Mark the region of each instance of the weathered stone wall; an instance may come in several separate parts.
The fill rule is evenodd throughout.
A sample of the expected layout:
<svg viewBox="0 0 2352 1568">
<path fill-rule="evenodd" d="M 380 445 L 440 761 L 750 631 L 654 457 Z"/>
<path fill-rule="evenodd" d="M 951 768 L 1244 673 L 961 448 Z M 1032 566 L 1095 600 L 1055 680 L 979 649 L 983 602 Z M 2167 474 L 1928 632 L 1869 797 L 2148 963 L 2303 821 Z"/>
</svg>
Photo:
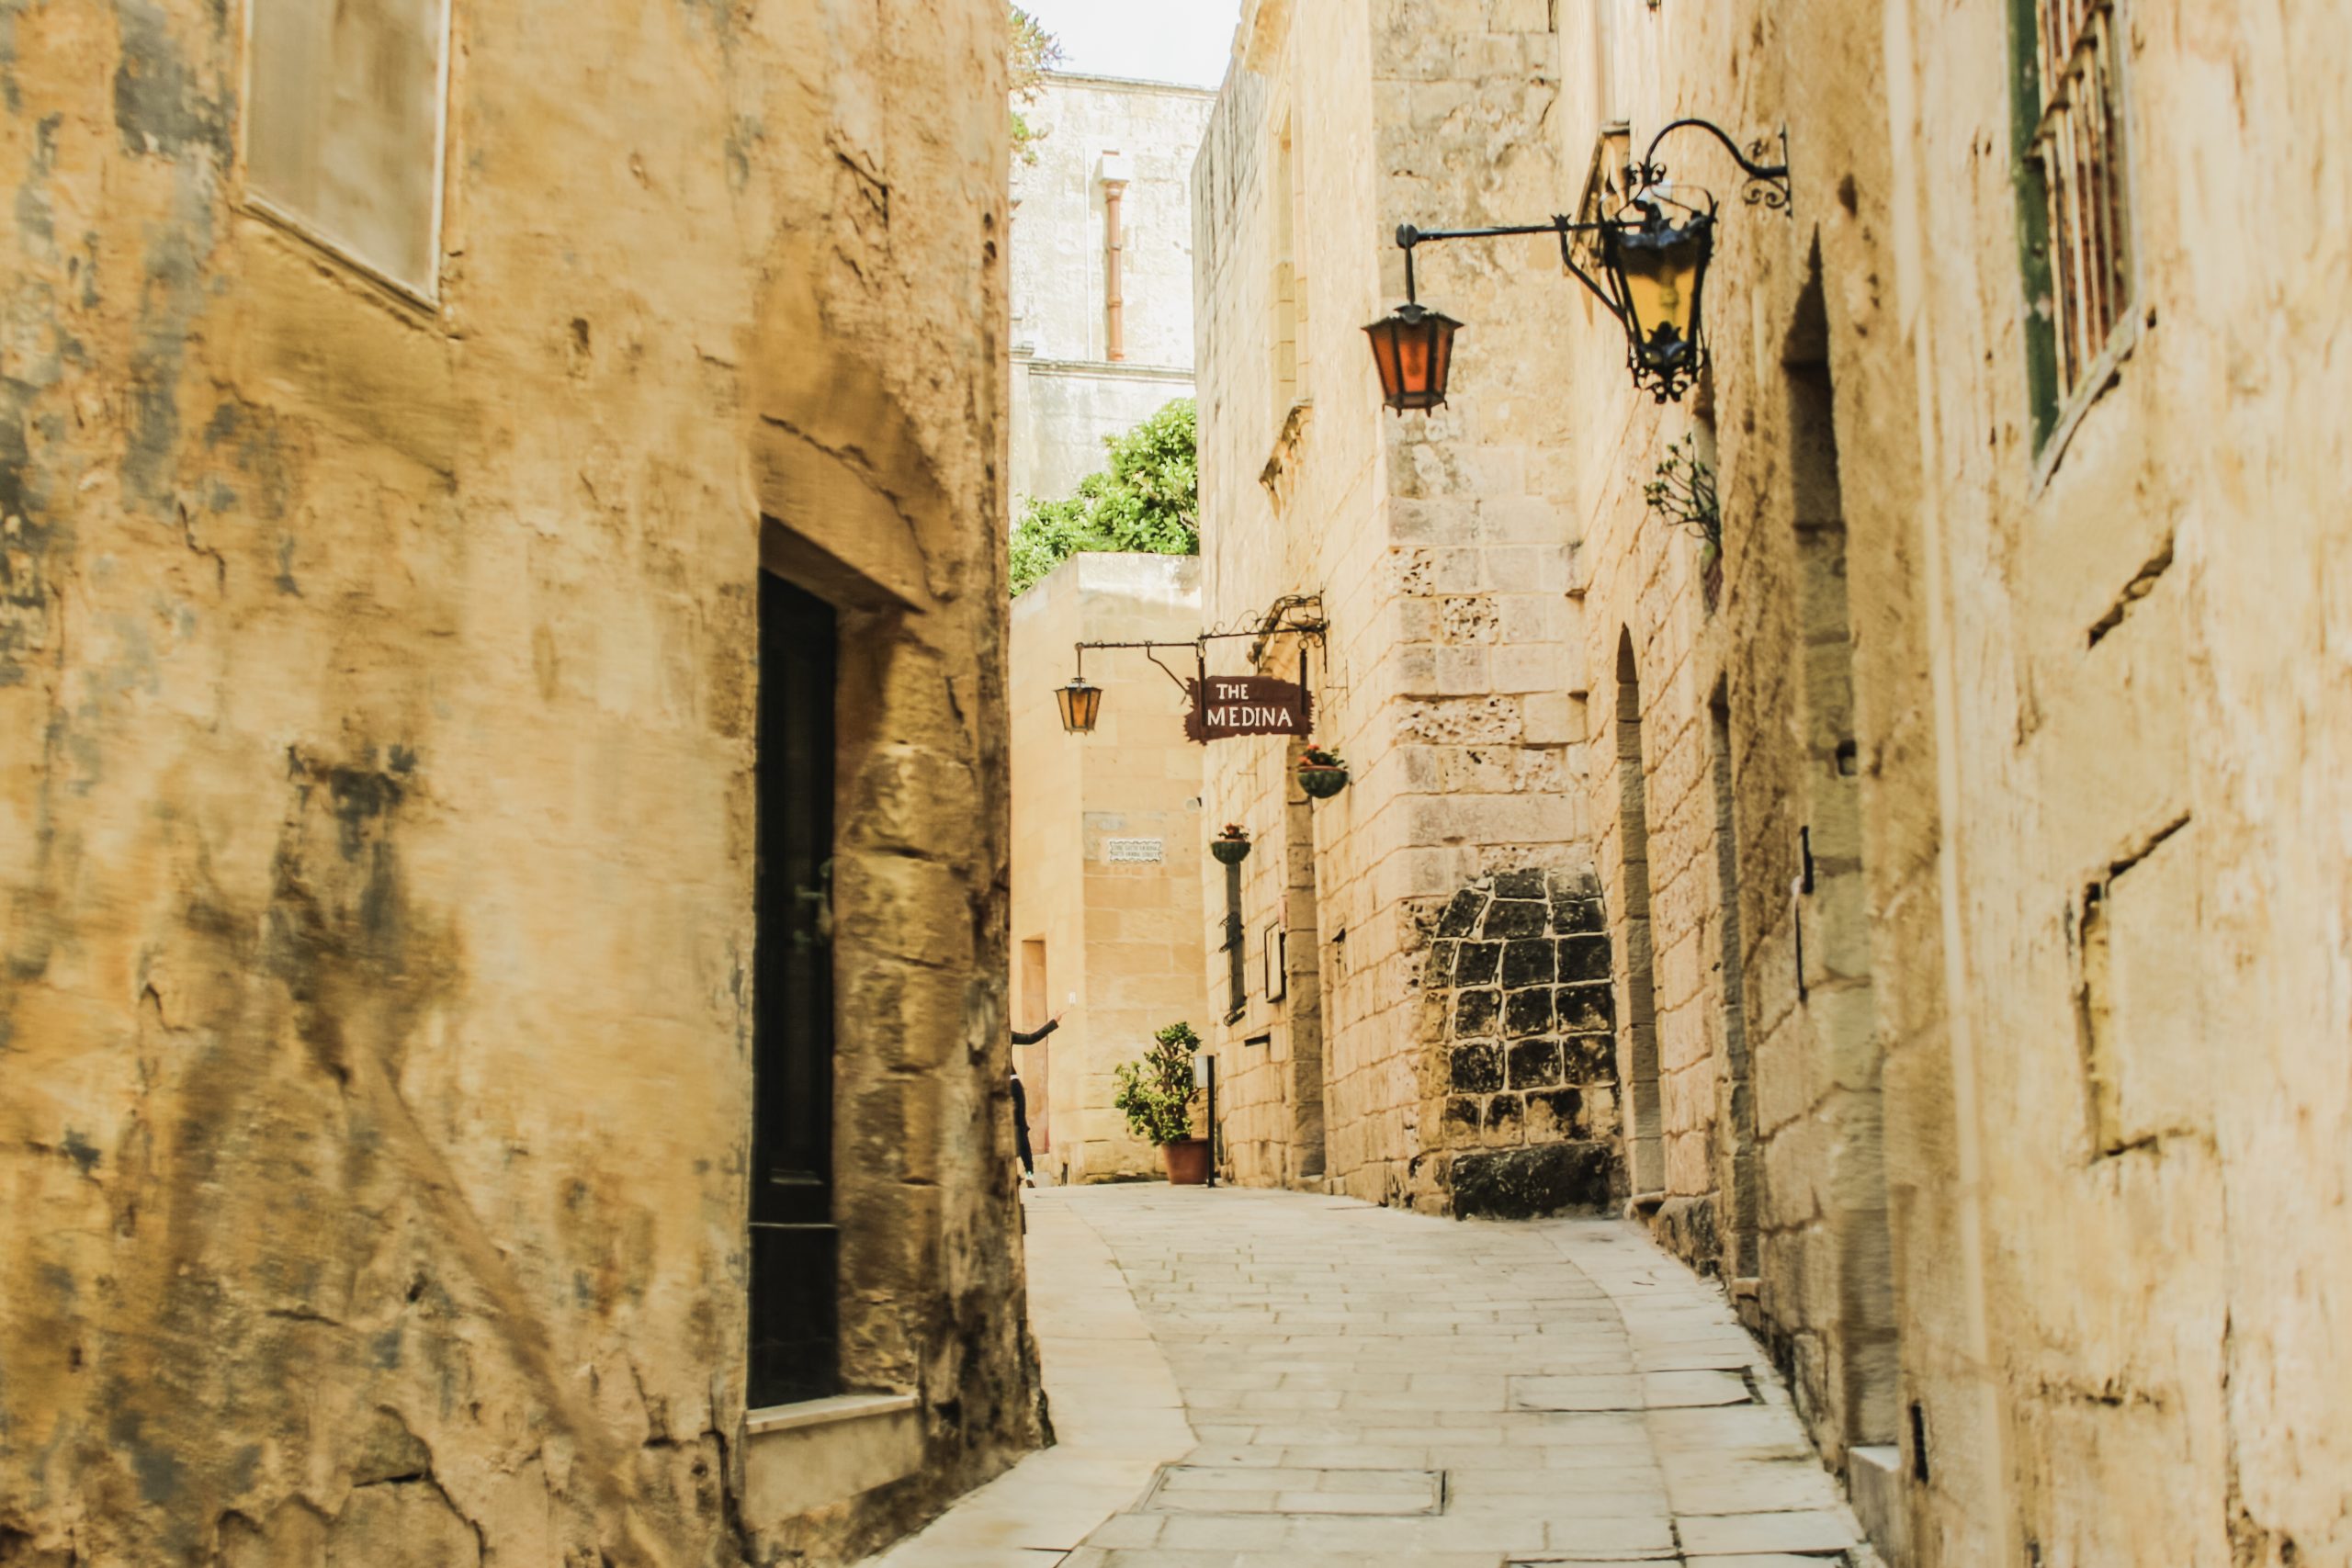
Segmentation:
<svg viewBox="0 0 2352 1568">
<path fill-rule="evenodd" d="M 1071 677 L 1077 640 L 1188 642 L 1201 628 L 1196 558 L 1091 552 L 1072 557 L 1014 601 L 1011 642 L 1013 773 L 1012 929 L 1015 944 L 1043 943 L 1043 994 L 1019 998 L 1021 1024 L 1031 1029 L 1058 1012 L 1061 1025 L 1044 1043 L 1020 1050 L 1034 1129 L 1041 1105 L 1049 1111 L 1050 1135 L 1036 1162 L 1055 1180 L 1083 1182 L 1159 1173 L 1159 1153 L 1134 1135 L 1114 1103 L 1116 1066 L 1142 1056 L 1157 1030 L 1181 1021 L 1205 1033 L 1212 1005 L 1204 986 L 1201 940 L 1204 867 L 1199 748 L 1184 737 L 1182 693 L 1136 649 L 1092 650 L 1084 672 L 1103 693 L 1097 730 L 1087 737 L 1064 732 L 1054 691 Z M 1159 657 L 1182 671 L 1190 655 L 1180 648 Z"/>
<path fill-rule="evenodd" d="M 1792 1376 L 1816 1439 L 1834 1460 L 1897 1438 L 1890 1227 L 1879 1115 L 1883 1033 L 1862 840 L 1851 538 L 1895 529 L 1908 466 L 1852 471 L 1838 439 L 1852 380 L 1880 441 L 1905 440 L 1908 390 L 1900 360 L 1830 368 L 1832 334 L 1884 333 L 1875 299 L 1852 284 L 1885 265 L 1858 191 L 1883 182 L 1883 117 L 1844 19 L 1811 46 L 1819 58 L 1789 67 L 1782 36 L 1816 24 L 1783 18 L 1758 41 L 1733 18 L 1670 18 L 1621 5 L 1564 35 L 1572 102 L 1562 126 L 1581 162 L 1610 176 L 1665 123 L 1687 114 L 1719 119 L 1744 142 L 1787 119 L 1801 148 L 1798 204 L 1788 216 L 1740 202 L 1738 171 L 1702 134 L 1681 132 L 1659 152 L 1676 178 L 1714 190 L 1726 202 L 1707 299 L 1715 372 L 1679 405 L 1659 405 L 1630 386 L 1621 329 L 1597 310 L 1573 351 L 1586 424 L 1585 543 L 1579 559 L 1589 660 L 1614 675 L 1591 732 L 1597 847 L 1621 925 L 1621 1036 L 1642 1206 L 1665 1238 L 1692 1262 L 1721 1274 Z M 1712 469 L 1721 502 L 1721 552 L 1644 497 L 1668 457 L 1695 456 Z M 1873 656 L 1903 667 L 1900 573 L 1883 593 Z"/>
<path fill-rule="evenodd" d="M 2233 7 L 2152 0 L 2124 12 L 2133 289 L 2132 343 L 2056 457 L 2034 455 L 2027 419 L 2015 209 L 2005 163 L 2007 39 L 1996 18 L 1916 8 L 1888 17 L 1898 136 L 1891 221 L 1897 296 L 1918 367 L 1926 497 L 1917 520 L 1945 792 L 1945 941 L 1952 946 L 1951 1170 L 1930 1212 L 1970 1241 L 1905 1294 L 1950 1286 L 1975 1309 L 1998 1358 L 1964 1359 L 1940 1340 L 1916 1359 L 1931 1444 L 1953 1474 L 1924 1505 L 1923 1558 L 1962 1562 L 1983 1529 L 1974 1455 L 2000 1456 L 2006 1526 L 2048 1562 L 2116 1558 L 2264 1564 L 2352 1562 L 2352 1419 L 2331 1392 L 2347 1379 L 2352 1083 L 2341 1067 L 2352 1024 L 2352 949 L 2342 938 L 2352 818 L 2345 808 L 2344 523 L 2346 327 L 2336 284 L 2351 230 L 2336 200 L 2352 42 L 2332 20 L 2269 3 Z M 2240 175 L 2212 178 L 2217 144 Z"/>
<path fill-rule="evenodd" d="M 1191 168 L 1214 93 L 1179 85 L 1053 72 L 1023 113 L 1043 137 L 1031 146 L 1035 160 L 1013 166 L 1011 265 L 1012 375 L 1010 474 L 1013 497 L 1063 498 L 1103 462 L 1102 438 L 1123 433 L 1175 398 L 1191 395 L 1193 355 Z M 1118 154 L 1127 175 L 1121 200 L 1123 360 L 1108 359 L 1105 153 Z"/>
<path fill-rule="evenodd" d="M 2052 448 L 2038 452 L 2030 404 L 2007 18 L 2001 8 L 1813 4 L 1664 10 L 1621 5 L 1563 73 L 1633 118 L 1635 148 L 1675 113 L 1707 114 L 1743 138 L 1788 126 L 1795 212 L 1733 211 L 1709 286 L 1713 394 L 1662 419 L 1618 382 L 1619 452 L 1587 479 L 1589 649 L 1627 631 L 1639 670 L 1651 868 L 1733 852 L 1733 962 L 1690 992 L 1676 942 L 1723 951 L 1698 877 L 1680 909 L 1654 888 L 1666 1234 L 1687 1253 L 1744 1275 L 1738 1149 L 1754 1143 L 1754 1321 L 1795 1370 L 1800 1404 L 1885 1545 L 1921 1564 L 2350 1562 L 2342 1383 L 2346 1092 L 2337 1056 L 2309 1045 L 2346 1037 L 2341 664 L 2325 654 L 2348 534 L 2322 499 L 2345 473 L 2342 355 L 2285 351 L 2342 337 L 2326 258 L 2347 243 L 2339 209 L 2313 200 L 2345 118 L 2346 39 L 2288 9 L 2151 3 L 2122 10 L 2132 306 L 2113 371 L 2092 379 Z M 1707 613 L 1695 547 L 1639 519 L 1637 486 L 1687 419 L 1713 427 L 1726 526 L 1721 609 Z M 1674 1093 L 1677 998 L 1729 1017 L 1712 1096 Z M 1718 828 L 1687 781 L 1717 763 L 1696 724 L 1724 682 L 1732 811 Z M 1733 171 L 1698 141 L 1668 145 L 1676 173 L 1731 194 Z M 1598 841 L 1622 837 L 1622 794 L 1601 788 Z M 1752 1045 L 1751 1121 L 1738 1111 L 1741 1045 Z M 1710 1162 L 1675 1157 L 1685 1129 L 1713 1141 Z M 1569 114 L 1564 131 L 1589 147 L 1599 112 Z M 1809 827 L 1814 890 L 1792 894 Z M 2244 177 L 2209 177 L 2216 144 Z M 1612 400 L 1596 373 L 1578 406 Z"/>
<path fill-rule="evenodd" d="M 198 0 L 63 0 L 0 13 L 0 162 L 12 189 L 0 448 L 0 1153 L 10 1201 L 0 1228 L 0 1559 L 56 1564 L 836 1562 L 910 1524 L 1035 1440 L 1002 1094 L 1006 817 L 1001 687 L 1004 130 L 1001 6 L 939 5 L 457 6 L 437 303 L 399 298 L 243 203 L 237 19 Z M 838 908 L 843 1365 L 851 1384 L 917 1395 L 915 1463 L 879 1489 L 763 1516 L 748 1491 L 744 1386 L 755 584 L 763 554 L 845 613 Z"/>
<path fill-rule="evenodd" d="M 1403 297 L 1402 258 L 1388 240 L 1399 221 L 1468 225 L 1553 210 L 1560 173 L 1545 128 L 1558 88 L 1543 6 L 1474 6 L 1475 25 L 1457 37 L 1409 5 L 1297 8 L 1268 0 L 1244 15 L 1245 52 L 1227 79 L 1195 170 L 1205 600 L 1212 624 L 1253 622 L 1286 593 L 1318 592 L 1328 637 L 1306 650 L 1317 693 L 1317 742 L 1343 751 L 1353 778 L 1338 797 L 1304 807 L 1280 741 L 1220 743 L 1211 754 L 1208 819 L 1249 826 L 1267 868 L 1243 899 L 1253 945 L 1285 890 L 1283 867 L 1312 833 L 1327 1179 L 1364 1199 L 1446 1208 L 1462 1170 L 1527 1144 L 1530 1123 L 1513 1089 L 1453 1090 L 1450 1024 L 1424 990 L 1432 939 L 1454 897 L 1508 871 L 1581 877 L 1592 869 L 1567 789 L 1573 693 L 1583 689 L 1568 602 L 1566 418 L 1530 344 L 1564 328 L 1570 305 L 1521 246 L 1430 248 L 1421 257 L 1421 298 L 1487 326 L 1464 332 L 1457 351 L 1458 407 L 1402 422 L 1384 412 L 1360 328 Z M 1232 1119 L 1280 1103 L 1252 1140 L 1272 1139 L 1298 1097 L 1295 1019 L 1254 991 L 1217 1040 L 1229 1081 L 1251 1048 L 1290 1066 L 1238 1084 Z M 1302 638 L 1276 637 L 1261 651 L 1265 671 L 1295 678 Z M 1306 1174 L 1268 1156 L 1251 1168 L 1270 1181 Z M 1477 1100 L 1476 1136 L 1460 1101 Z M 1600 1176 L 1579 1198 L 1606 1197 Z"/>
</svg>

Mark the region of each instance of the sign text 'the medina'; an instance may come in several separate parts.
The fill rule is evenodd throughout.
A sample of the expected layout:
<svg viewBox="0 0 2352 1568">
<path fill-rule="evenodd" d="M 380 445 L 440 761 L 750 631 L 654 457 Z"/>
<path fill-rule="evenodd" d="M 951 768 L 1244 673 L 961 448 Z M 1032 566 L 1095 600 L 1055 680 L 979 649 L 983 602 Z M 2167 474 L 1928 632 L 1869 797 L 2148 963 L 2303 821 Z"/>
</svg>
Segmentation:
<svg viewBox="0 0 2352 1568">
<path fill-rule="evenodd" d="M 1292 735 L 1304 738 L 1311 732 L 1311 701 L 1303 685 L 1260 676 L 1212 677 L 1187 682 L 1189 707 L 1186 717 L 1187 737 L 1197 742 L 1249 735 Z"/>
</svg>

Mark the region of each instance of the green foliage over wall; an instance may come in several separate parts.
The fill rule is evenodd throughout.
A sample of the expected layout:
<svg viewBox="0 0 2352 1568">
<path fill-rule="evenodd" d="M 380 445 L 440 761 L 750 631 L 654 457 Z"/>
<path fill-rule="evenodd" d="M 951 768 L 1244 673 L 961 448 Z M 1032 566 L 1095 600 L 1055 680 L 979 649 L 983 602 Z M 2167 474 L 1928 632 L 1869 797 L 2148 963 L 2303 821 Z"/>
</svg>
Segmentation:
<svg viewBox="0 0 2352 1568">
<path fill-rule="evenodd" d="M 1172 400 L 1125 434 L 1107 439 L 1109 466 L 1081 479 L 1075 496 L 1058 501 L 1026 500 L 1011 541 L 1011 587 L 1016 596 L 1071 555 L 1087 552 L 1139 552 L 1196 556 L 1200 547 L 1195 404 L 1190 398 Z"/>
<path fill-rule="evenodd" d="M 1062 61 L 1061 44 L 1029 13 L 1016 5 L 1010 6 L 1009 54 L 1008 58 L 1010 96 L 1013 104 L 1012 142 L 1014 160 L 1019 163 L 1035 163 L 1034 143 L 1046 133 L 1030 123 L 1022 108 L 1034 103 L 1042 91 L 1042 76 Z"/>
</svg>

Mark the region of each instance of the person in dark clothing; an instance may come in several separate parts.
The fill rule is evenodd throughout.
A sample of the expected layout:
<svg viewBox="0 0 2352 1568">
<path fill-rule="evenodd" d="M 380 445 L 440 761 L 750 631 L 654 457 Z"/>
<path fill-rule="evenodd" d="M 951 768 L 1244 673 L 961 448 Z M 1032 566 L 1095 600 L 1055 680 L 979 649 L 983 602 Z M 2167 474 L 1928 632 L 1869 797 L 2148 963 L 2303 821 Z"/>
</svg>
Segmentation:
<svg viewBox="0 0 2352 1568">
<path fill-rule="evenodd" d="M 1017 1045 L 1028 1045 L 1039 1043 L 1058 1028 L 1058 1017 L 1055 1016 L 1034 1031 L 1026 1032 L 1015 1030 L 1011 1032 L 1012 1042 Z"/>
<path fill-rule="evenodd" d="M 1012 1108 L 1016 1137 L 1016 1153 L 1022 1168 L 1024 1179 L 1034 1179 L 1034 1161 L 1025 1111 L 1025 1091 L 1016 1066 L 1011 1076 Z M 1054 1017 L 1035 1030 L 1027 1032 L 1013 1030 L 1010 1035 L 1016 1045 L 1029 1045 L 1040 1043 L 1058 1027 L 1058 1017 Z"/>
</svg>

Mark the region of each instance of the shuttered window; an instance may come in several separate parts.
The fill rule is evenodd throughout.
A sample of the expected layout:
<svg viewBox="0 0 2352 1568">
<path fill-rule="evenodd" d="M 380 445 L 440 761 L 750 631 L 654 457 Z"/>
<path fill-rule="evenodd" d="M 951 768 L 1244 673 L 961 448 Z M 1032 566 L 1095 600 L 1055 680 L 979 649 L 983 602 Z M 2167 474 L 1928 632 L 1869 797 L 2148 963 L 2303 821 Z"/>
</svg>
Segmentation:
<svg viewBox="0 0 2352 1568">
<path fill-rule="evenodd" d="M 2044 438 L 2096 373 L 2132 304 L 2122 67 L 2122 28 L 2116 0 L 2018 0 L 2021 141 L 2020 205 L 2026 229 L 2028 292 L 2032 323 L 2037 423 Z"/>
<path fill-rule="evenodd" d="M 246 197 L 253 207 L 413 296 L 429 300 L 437 294 L 449 13 L 447 0 L 251 0 L 247 12 L 244 142 Z"/>
</svg>

